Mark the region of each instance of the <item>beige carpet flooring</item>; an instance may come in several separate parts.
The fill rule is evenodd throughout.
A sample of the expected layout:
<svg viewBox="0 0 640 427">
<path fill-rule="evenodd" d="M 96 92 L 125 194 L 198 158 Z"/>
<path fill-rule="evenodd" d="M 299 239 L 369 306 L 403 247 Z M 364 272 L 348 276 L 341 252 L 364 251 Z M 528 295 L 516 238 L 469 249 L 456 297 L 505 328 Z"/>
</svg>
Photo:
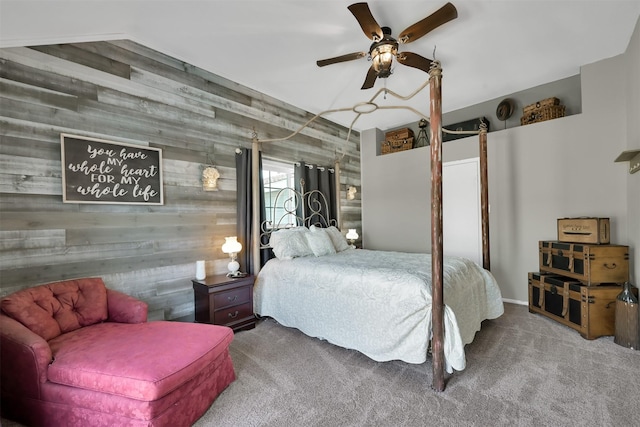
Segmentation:
<svg viewBox="0 0 640 427">
<path fill-rule="evenodd" d="M 640 426 L 640 352 L 616 345 L 611 336 L 587 341 L 575 331 L 539 315 L 529 313 L 526 306 L 507 304 L 502 318 L 484 322 L 473 343 L 466 347 L 467 369 L 449 376 L 445 392 L 438 393 L 431 390 L 431 363 L 412 365 L 401 362 L 377 363 L 355 351 L 336 347 L 324 341 L 308 337 L 294 329 L 285 328 L 270 320 L 265 320 L 254 330 L 239 332 L 231 348 L 238 379 L 214 403 L 195 426 L 451 426 Z"/>
<path fill-rule="evenodd" d="M 431 362 L 415 365 L 399 362 L 377 363 L 355 351 L 336 347 L 324 341 L 308 337 L 294 329 L 282 327 L 272 320 L 262 320 L 255 329 L 237 333 L 230 349 L 238 378 L 218 398 L 195 426 L 546 426 L 640 426 L 640 352 L 616 345 L 611 336 L 590 341 L 584 339 L 575 331 L 539 315 L 531 314 L 525 306 L 506 304 L 502 318 L 484 322 L 473 343 L 466 347 L 467 368 L 448 377 L 446 391 L 438 393 L 431 390 Z M 13 427 L 17 424 L 2 419 L 2 426 Z"/>
</svg>

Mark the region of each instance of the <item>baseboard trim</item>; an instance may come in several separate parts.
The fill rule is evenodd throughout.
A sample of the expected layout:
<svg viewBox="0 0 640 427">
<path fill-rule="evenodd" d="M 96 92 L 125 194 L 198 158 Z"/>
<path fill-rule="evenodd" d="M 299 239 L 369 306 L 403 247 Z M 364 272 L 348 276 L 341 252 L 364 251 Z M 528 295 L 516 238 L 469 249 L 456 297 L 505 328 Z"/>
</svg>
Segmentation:
<svg viewBox="0 0 640 427">
<path fill-rule="evenodd" d="M 528 301 L 525 301 L 517 300 L 502 298 L 503 302 L 508 303 L 516 304 L 519 305 L 523 305 L 528 306 Z"/>
</svg>

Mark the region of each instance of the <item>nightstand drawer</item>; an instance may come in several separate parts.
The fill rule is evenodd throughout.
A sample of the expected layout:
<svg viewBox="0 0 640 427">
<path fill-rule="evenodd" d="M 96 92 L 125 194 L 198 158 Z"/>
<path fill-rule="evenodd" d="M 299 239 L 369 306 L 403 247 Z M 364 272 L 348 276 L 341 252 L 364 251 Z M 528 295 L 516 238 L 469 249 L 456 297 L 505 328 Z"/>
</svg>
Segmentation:
<svg viewBox="0 0 640 427">
<path fill-rule="evenodd" d="M 253 317 L 253 302 L 247 302 L 247 303 L 219 310 L 215 312 L 214 317 L 214 323 L 221 325 L 226 325 L 245 319 L 249 317 Z"/>
<path fill-rule="evenodd" d="M 252 288 L 249 284 L 248 286 L 239 287 L 231 290 L 217 293 L 214 296 L 214 304 L 217 310 L 223 308 L 230 306 L 234 306 L 248 302 L 250 302 L 252 298 Z"/>
</svg>

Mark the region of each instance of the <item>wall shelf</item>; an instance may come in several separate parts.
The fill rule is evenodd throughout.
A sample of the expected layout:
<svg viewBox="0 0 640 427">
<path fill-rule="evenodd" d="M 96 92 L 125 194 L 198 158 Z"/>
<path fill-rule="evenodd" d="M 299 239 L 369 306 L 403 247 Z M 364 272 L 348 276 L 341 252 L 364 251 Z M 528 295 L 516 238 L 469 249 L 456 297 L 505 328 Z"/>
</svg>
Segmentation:
<svg viewBox="0 0 640 427">
<path fill-rule="evenodd" d="M 629 161 L 629 173 L 632 174 L 636 172 L 640 171 L 640 149 L 635 150 L 630 150 L 622 152 L 616 159 L 615 162 L 624 162 Z"/>
</svg>

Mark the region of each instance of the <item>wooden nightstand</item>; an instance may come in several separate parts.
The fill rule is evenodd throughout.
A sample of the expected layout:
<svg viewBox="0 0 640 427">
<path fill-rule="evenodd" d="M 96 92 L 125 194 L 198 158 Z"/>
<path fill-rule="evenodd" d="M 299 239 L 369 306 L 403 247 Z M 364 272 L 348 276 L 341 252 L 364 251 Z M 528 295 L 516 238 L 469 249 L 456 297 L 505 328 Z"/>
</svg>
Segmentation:
<svg viewBox="0 0 640 427">
<path fill-rule="evenodd" d="M 219 325 L 229 326 L 235 331 L 255 328 L 256 319 L 253 310 L 253 292 L 254 276 L 250 275 L 243 278 L 230 278 L 225 275 L 209 276 L 202 280 L 192 280 L 194 292 L 195 308 L 195 321 L 201 323 L 209 323 Z"/>
</svg>

